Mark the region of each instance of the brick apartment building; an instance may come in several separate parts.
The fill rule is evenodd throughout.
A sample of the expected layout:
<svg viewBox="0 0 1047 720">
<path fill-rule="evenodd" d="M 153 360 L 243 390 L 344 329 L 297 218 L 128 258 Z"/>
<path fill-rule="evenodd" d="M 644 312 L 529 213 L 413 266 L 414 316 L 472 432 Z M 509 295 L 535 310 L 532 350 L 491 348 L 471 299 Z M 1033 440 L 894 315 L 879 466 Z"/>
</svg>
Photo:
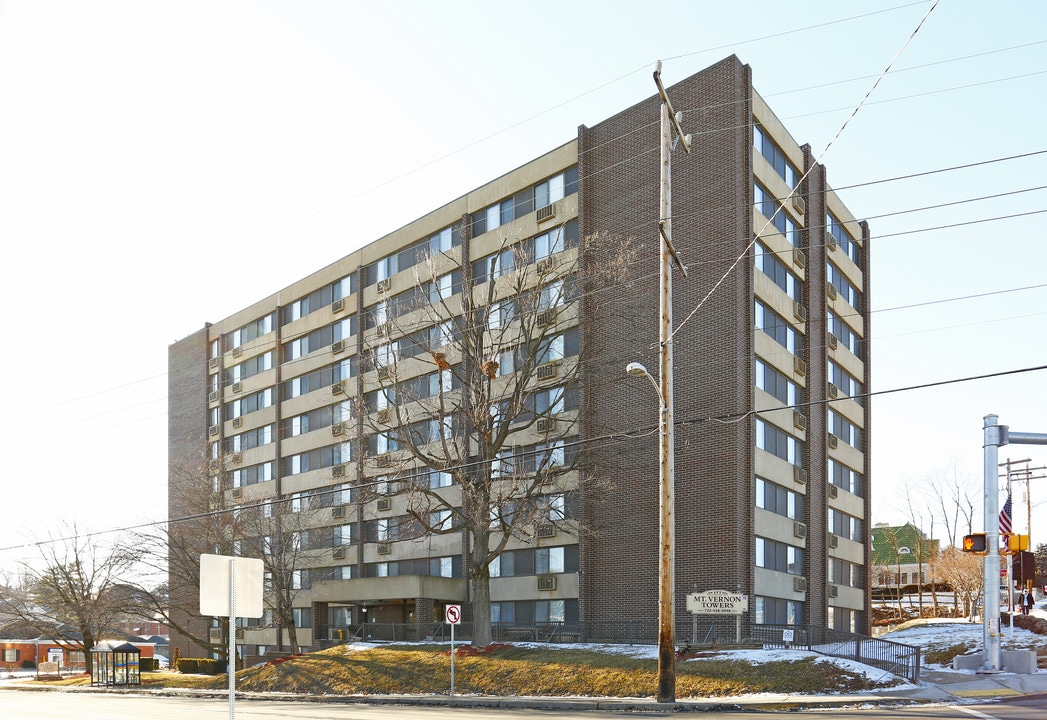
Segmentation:
<svg viewBox="0 0 1047 720">
<path fill-rule="evenodd" d="M 306 549 L 294 574 L 297 641 L 313 649 L 349 637 L 362 628 L 431 627 L 448 603 L 471 604 L 469 534 L 418 532 L 418 523 L 400 523 L 411 501 L 402 489 L 420 481 L 453 498 L 449 474 L 426 469 L 394 439 L 407 425 L 407 387 L 463 392 L 434 372 L 443 355 L 409 338 L 447 331 L 438 323 L 424 329 L 418 298 L 460 308 L 465 293 L 481 306 L 492 284 L 516 271 L 543 294 L 547 278 L 560 290 L 550 306 L 537 305 L 546 344 L 527 398 L 532 417 L 510 440 L 516 473 L 536 470 L 521 457 L 555 458 L 557 471 L 549 502 L 556 519 L 514 537 L 491 574 L 491 606 L 496 627 L 551 624 L 582 638 L 656 640 L 658 575 L 658 400 L 649 383 L 624 373 L 629 361 L 658 368 L 659 99 L 654 96 L 592 127 L 579 127 L 576 138 L 219 322 L 209 324 L 170 347 L 171 519 L 193 514 L 186 497 L 213 496 L 210 507 L 230 514 L 265 505 L 265 516 L 293 514 L 308 526 L 294 541 Z M 860 633 L 869 627 L 869 408 L 863 394 L 869 374 L 868 232 L 829 187 L 808 146 L 799 146 L 752 87 L 750 69 L 732 56 L 668 89 L 693 141 L 691 153 L 673 153 L 673 240 L 689 276 L 675 275 L 676 585 L 678 635 L 690 637 L 685 595 L 712 589 L 741 591 L 751 598 L 743 624 L 819 624 Z M 241 631 L 246 655 L 261 654 L 287 642 L 267 617 Z M 503 354 L 489 376 L 502 383 L 513 362 Z M 192 523 L 175 523 L 181 537 L 206 536 Z M 605 269 L 625 259 L 625 274 L 608 283 Z M 193 591 L 172 577 L 173 600 Z M 172 645 L 193 653 L 172 627 Z M 187 478 L 200 478 L 197 492 L 186 493 Z"/>
</svg>

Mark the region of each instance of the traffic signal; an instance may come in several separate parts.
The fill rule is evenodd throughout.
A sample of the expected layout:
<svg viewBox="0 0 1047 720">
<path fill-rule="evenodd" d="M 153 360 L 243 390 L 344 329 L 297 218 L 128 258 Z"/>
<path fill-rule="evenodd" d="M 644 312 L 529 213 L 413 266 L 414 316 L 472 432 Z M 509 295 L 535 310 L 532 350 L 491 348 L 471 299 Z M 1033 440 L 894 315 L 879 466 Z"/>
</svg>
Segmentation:
<svg viewBox="0 0 1047 720">
<path fill-rule="evenodd" d="M 1007 549 L 1013 552 L 1026 551 L 1029 549 L 1029 535 L 1009 534 L 1011 535 L 1007 535 Z"/>
<path fill-rule="evenodd" d="M 1026 582 L 1035 580 L 1035 554 L 1027 551 L 1019 551 L 1012 557 L 1012 577 L 1019 586 L 1025 588 Z"/>
<path fill-rule="evenodd" d="M 962 546 L 963 552 L 976 553 L 987 553 L 986 537 L 986 533 L 976 533 L 964 536 Z"/>
</svg>

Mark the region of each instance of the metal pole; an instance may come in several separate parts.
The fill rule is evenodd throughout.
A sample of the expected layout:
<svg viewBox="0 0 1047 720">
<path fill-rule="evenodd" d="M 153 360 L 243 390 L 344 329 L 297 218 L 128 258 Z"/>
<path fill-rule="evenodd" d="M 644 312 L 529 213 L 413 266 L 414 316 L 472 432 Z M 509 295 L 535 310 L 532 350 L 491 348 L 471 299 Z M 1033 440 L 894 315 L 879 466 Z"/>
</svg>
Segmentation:
<svg viewBox="0 0 1047 720">
<path fill-rule="evenodd" d="M 235 716 L 235 636 L 236 630 L 235 626 L 236 612 L 236 556 L 230 558 L 230 591 L 229 614 L 228 647 L 227 669 L 228 679 L 229 707 L 229 720 L 234 720 Z"/>
<path fill-rule="evenodd" d="M 983 644 L 984 654 L 983 671 L 1001 671 L 1000 621 L 999 509 L 998 454 L 999 446 L 1003 444 L 1001 428 L 997 424 L 998 416 L 988 414 L 984 419 L 984 490 L 983 503 L 987 553 L 985 558 L 983 575 L 984 593 Z"/>
</svg>

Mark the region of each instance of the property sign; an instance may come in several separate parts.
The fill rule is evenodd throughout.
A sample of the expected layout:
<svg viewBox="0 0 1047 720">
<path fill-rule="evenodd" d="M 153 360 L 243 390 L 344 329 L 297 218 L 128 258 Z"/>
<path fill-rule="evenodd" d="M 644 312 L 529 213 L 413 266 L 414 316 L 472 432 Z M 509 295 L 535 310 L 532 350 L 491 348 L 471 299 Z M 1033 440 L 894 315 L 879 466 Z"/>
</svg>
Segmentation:
<svg viewBox="0 0 1047 720">
<path fill-rule="evenodd" d="M 712 590 L 701 593 L 694 593 L 687 596 L 687 610 L 696 615 L 743 615 L 748 609 L 748 596 L 739 593 L 722 590 Z"/>
</svg>

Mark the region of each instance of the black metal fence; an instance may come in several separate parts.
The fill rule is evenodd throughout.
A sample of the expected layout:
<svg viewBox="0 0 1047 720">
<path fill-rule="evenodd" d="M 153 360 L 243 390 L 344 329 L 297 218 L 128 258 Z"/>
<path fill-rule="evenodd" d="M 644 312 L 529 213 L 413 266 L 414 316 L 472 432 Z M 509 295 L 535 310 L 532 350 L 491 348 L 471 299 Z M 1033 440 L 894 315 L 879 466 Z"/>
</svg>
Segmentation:
<svg viewBox="0 0 1047 720">
<path fill-rule="evenodd" d="M 751 638 L 760 642 L 766 647 L 788 647 L 805 649 L 829 656 L 851 659 L 870 666 L 879 668 L 914 682 L 919 682 L 921 659 L 920 647 L 817 626 L 759 625 L 750 625 Z"/>
</svg>

